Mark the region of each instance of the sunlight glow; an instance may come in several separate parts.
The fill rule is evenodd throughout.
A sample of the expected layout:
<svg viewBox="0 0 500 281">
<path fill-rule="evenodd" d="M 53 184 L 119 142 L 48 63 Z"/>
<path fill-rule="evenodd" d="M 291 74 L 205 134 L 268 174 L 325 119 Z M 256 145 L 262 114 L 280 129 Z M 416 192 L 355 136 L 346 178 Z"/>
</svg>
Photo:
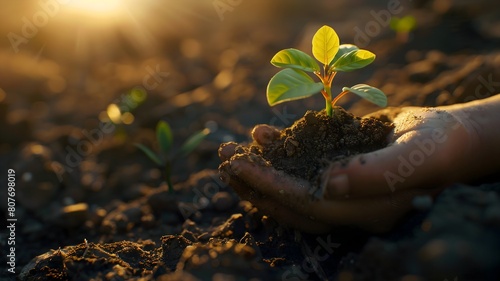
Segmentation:
<svg viewBox="0 0 500 281">
<path fill-rule="evenodd" d="M 58 49 L 57 55 L 76 62 L 80 65 L 92 65 L 99 58 L 114 59 L 118 57 L 134 54 L 149 55 L 155 53 L 167 43 L 152 34 L 160 34 L 162 38 L 172 35 L 182 36 L 187 30 L 179 28 L 179 24 L 192 29 L 193 22 L 191 5 L 182 4 L 174 1 L 148 0 L 137 1 L 129 0 L 69 0 L 54 9 L 55 16 L 49 19 L 54 23 L 42 30 L 47 41 L 47 48 L 53 50 Z M 200 42 L 191 42 L 185 48 L 194 56 L 200 52 Z"/>
<path fill-rule="evenodd" d="M 83 13 L 108 14 L 106 15 L 117 13 L 122 9 L 122 1 L 118 0 L 71 0 L 67 5 L 68 7 L 73 9 L 78 10 Z"/>
</svg>

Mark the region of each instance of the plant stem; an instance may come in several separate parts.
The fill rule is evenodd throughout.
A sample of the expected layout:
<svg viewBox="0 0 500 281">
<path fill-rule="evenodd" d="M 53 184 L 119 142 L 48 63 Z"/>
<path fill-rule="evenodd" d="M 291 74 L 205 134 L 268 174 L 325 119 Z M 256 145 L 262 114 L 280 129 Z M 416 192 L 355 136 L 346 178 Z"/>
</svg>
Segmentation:
<svg viewBox="0 0 500 281">
<path fill-rule="evenodd" d="M 327 95 L 326 94 L 325 101 L 326 101 L 325 106 L 326 112 L 329 117 L 332 117 L 333 113 L 332 106 L 332 101 L 331 97 L 332 97 L 331 91 L 331 87 L 328 85 L 324 85 L 324 88 Z"/>
<path fill-rule="evenodd" d="M 170 163 L 167 163 L 165 166 L 165 179 L 169 189 L 168 188 L 168 193 L 171 194 L 175 193 L 174 192 L 173 185 L 171 181 L 171 167 Z"/>
<path fill-rule="evenodd" d="M 331 101 L 331 106 L 335 106 L 336 102 L 342 97 L 348 93 L 350 92 L 348 91 L 344 91 L 342 92 L 333 99 L 333 101 Z"/>
</svg>

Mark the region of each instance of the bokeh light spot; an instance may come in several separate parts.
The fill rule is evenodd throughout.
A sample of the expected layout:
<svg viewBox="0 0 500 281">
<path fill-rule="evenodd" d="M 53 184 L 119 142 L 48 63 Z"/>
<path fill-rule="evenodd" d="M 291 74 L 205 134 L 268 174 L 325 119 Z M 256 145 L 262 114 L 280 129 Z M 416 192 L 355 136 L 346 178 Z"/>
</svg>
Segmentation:
<svg viewBox="0 0 500 281">
<path fill-rule="evenodd" d="M 214 82 L 215 87 L 216 87 L 219 89 L 223 89 L 227 87 L 231 84 L 233 77 L 233 75 L 231 71 L 229 70 L 223 70 L 215 77 Z"/>
<path fill-rule="evenodd" d="M 200 43 L 196 40 L 192 39 L 186 39 L 181 42 L 180 48 L 181 52 L 185 57 L 190 58 L 195 58 L 199 56 L 201 52 L 201 47 Z"/>
<path fill-rule="evenodd" d="M 121 122 L 124 124 L 129 125 L 133 123 L 135 119 L 135 118 L 133 114 L 129 112 L 125 112 L 121 117 Z"/>
<path fill-rule="evenodd" d="M 107 114 L 109 118 L 113 123 L 117 124 L 121 123 L 121 112 L 119 108 L 116 104 L 110 104 L 107 108 Z"/>
</svg>

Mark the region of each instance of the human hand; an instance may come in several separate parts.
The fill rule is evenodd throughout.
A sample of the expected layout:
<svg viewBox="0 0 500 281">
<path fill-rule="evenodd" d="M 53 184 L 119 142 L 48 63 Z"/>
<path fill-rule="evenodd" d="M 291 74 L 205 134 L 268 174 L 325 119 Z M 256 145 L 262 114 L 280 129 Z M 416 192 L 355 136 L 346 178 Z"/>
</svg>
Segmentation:
<svg viewBox="0 0 500 281">
<path fill-rule="evenodd" d="M 400 218 L 412 209 L 412 200 L 417 196 L 429 195 L 434 196 L 447 184 L 462 179 L 464 175 L 463 167 L 459 164 L 467 161 L 476 143 L 475 136 L 451 108 L 428 108 L 409 107 L 398 109 L 387 109 L 370 115 L 384 115 L 396 125 L 391 137 L 391 144 L 385 148 L 369 153 L 354 156 L 347 164 L 333 163 L 322 175 L 323 179 L 320 190 L 313 190 L 308 182 L 276 170 L 270 166 L 259 156 L 251 153 L 244 147 L 231 143 L 220 145 L 219 156 L 223 162 L 220 167 L 221 176 L 242 198 L 251 202 L 262 212 L 272 217 L 282 224 L 311 233 L 326 232 L 339 225 L 351 225 L 375 232 L 384 232 L 390 230 Z M 279 134 L 277 130 L 267 125 L 258 125 L 253 129 L 252 138 L 263 147 Z"/>
</svg>

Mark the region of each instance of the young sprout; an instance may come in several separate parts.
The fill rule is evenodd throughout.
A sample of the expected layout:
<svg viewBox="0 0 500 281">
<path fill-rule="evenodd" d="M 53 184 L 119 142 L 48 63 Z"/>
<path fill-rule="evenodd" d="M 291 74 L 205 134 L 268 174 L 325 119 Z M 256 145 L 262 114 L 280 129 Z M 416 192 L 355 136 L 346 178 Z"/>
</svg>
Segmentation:
<svg viewBox="0 0 500 281">
<path fill-rule="evenodd" d="M 148 158 L 164 169 L 165 177 L 170 193 L 173 193 L 173 187 L 171 179 L 171 170 L 172 164 L 180 157 L 184 157 L 194 150 L 211 131 L 207 128 L 206 128 L 190 136 L 183 144 L 179 150 L 172 152 L 173 142 L 173 134 L 170 125 L 164 121 L 159 121 L 156 128 L 156 136 L 160 149 L 160 153 L 157 154 L 147 147 L 142 144 L 135 144 L 135 146 L 145 153 Z"/>
<path fill-rule="evenodd" d="M 272 77 L 267 87 L 267 98 L 268 102 L 271 106 L 284 102 L 305 98 L 320 92 L 326 100 L 326 111 L 328 116 L 332 116 L 332 108 L 340 98 L 349 92 L 356 94 L 379 106 L 384 107 L 387 105 L 387 99 L 384 93 L 380 90 L 374 87 L 364 84 L 360 84 L 350 87 L 343 87 L 341 93 L 334 97 L 331 92 L 331 84 L 337 72 L 349 72 L 366 66 L 375 60 L 375 55 L 369 51 L 360 49 L 356 46 L 351 44 L 344 44 L 340 45 L 339 39 L 334 29 L 328 26 L 323 26 L 314 35 L 312 41 L 312 52 L 316 60 L 307 54 L 299 50 L 291 48 L 279 51 L 271 60 L 271 64 L 280 68 L 285 68 Z M 321 82 L 316 82 L 305 72 L 310 72 L 317 76 Z M 322 67 L 315 61 L 317 60 L 322 63 Z"/>
<path fill-rule="evenodd" d="M 413 16 L 409 15 L 408 15 L 401 18 L 397 17 L 392 17 L 390 23 L 390 28 L 396 32 L 396 34 L 397 38 L 400 42 L 405 43 L 408 41 L 409 33 L 416 28 L 416 24 L 417 24 L 416 20 Z"/>
</svg>

